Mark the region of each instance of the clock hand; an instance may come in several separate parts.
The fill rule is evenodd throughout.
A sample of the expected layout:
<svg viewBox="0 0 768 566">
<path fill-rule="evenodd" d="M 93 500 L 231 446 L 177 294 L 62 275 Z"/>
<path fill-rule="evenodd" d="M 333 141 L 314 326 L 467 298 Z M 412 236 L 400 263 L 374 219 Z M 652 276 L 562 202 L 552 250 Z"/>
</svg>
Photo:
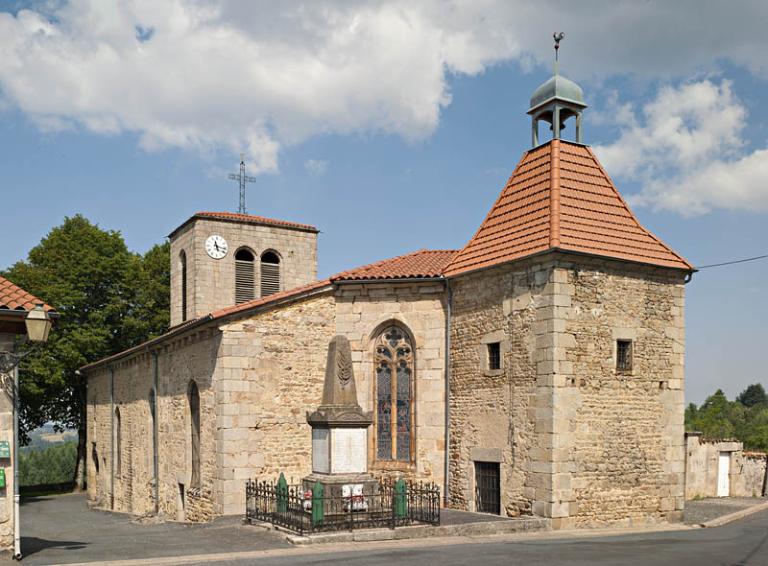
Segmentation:
<svg viewBox="0 0 768 566">
<path fill-rule="evenodd" d="M 219 251 L 219 247 L 217 243 L 217 242 L 214 241 L 214 246 L 217 251 Z"/>
</svg>

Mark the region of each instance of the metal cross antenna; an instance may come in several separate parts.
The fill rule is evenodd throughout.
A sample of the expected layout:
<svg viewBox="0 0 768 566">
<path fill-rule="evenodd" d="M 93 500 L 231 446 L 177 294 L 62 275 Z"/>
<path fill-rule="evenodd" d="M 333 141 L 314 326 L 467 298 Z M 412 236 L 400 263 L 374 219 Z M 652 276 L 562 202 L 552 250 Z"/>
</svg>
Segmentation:
<svg viewBox="0 0 768 566">
<path fill-rule="evenodd" d="M 228 174 L 228 179 L 239 181 L 239 204 L 238 213 L 243 214 L 247 214 L 245 203 L 245 192 L 246 182 L 255 182 L 257 178 L 246 175 L 245 170 L 244 154 L 240 153 L 240 170 L 238 174 Z"/>
</svg>

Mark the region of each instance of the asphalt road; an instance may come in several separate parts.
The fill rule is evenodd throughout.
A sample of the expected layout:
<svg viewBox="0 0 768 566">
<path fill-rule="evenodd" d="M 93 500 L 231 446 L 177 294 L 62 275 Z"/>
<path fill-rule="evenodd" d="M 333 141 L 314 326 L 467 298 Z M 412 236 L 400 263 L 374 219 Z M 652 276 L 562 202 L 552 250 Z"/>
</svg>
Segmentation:
<svg viewBox="0 0 768 566">
<path fill-rule="evenodd" d="M 172 523 L 140 526 L 124 515 L 87 510 L 84 495 L 67 495 L 26 500 L 22 506 L 22 546 L 25 556 L 23 564 L 36 565 L 139 559 L 148 564 L 175 562 L 181 558 L 187 563 L 233 565 L 257 564 L 266 566 L 303 565 L 385 566 L 518 565 L 594 565 L 711 565 L 768 566 L 768 511 L 716 528 L 605 536 L 596 532 L 544 533 L 501 537 L 432 539 L 370 543 L 345 543 L 335 548 L 329 544 L 295 547 L 287 543 L 281 535 L 242 524 L 238 518 L 224 518 L 201 526 Z"/>
<path fill-rule="evenodd" d="M 284 566 L 298 564 L 305 566 L 338 565 L 351 566 L 454 566 L 478 564 L 486 566 L 501 565 L 587 565 L 602 564 L 614 566 L 632 565 L 707 566 L 711 565 L 746 566 L 768 565 L 768 512 L 762 512 L 746 519 L 716 528 L 603 537 L 588 537 L 561 539 L 544 538 L 502 542 L 489 540 L 479 543 L 445 545 L 436 540 L 434 546 L 422 547 L 397 547 L 368 549 L 363 545 L 355 552 L 311 554 L 277 557 L 264 557 L 216 562 L 199 562 L 208 565 L 234 565 L 257 564 L 261 566 Z"/>
</svg>

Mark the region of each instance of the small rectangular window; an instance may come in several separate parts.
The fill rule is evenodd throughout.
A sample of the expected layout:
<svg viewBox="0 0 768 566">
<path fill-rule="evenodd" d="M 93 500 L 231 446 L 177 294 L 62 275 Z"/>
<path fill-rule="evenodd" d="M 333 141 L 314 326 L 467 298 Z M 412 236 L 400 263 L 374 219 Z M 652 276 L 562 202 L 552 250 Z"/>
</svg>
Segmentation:
<svg viewBox="0 0 768 566">
<path fill-rule="evenodd" d="M 632 371 L 632 340 L 617 340 L 616 351 L 616 371 L 622 373 L 627 373 Z"/>
<path fill-rule="evenodd" d="M 497 370 L 501 369 L 501 358 L 500 343 L 498 342 L 487 344 L 488 352 L 488 370 Z"/>
</svg>

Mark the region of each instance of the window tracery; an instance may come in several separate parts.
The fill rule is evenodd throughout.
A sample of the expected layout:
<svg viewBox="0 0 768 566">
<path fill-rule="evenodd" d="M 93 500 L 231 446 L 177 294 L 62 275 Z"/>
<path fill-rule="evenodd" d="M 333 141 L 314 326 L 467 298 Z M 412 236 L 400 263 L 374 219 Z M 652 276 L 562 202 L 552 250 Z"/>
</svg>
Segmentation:
<svg viewBox="0 0 768 566">
<path fill-rule="evenodd" d="M 375 353 L 376 427 L 376 459 L 384 461 L 412 462 L 413 440 L 414 354 L 411 340 L 407 333 L 398 326 L 392 325 L 383 330 L 376 339 L 374 349 Z"/>
</svg>

